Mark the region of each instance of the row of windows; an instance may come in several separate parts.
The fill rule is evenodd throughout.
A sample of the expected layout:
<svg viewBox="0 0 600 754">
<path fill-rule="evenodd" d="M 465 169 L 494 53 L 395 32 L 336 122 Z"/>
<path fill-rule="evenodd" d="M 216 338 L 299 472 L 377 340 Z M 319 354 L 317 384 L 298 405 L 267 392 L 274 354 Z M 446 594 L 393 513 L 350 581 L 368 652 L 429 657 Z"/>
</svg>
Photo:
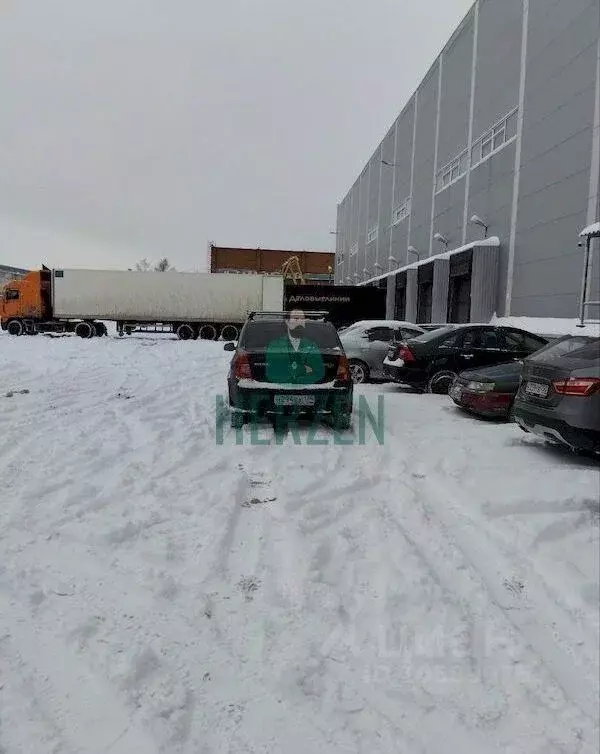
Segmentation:
<svg viewBox="0 0 600 754">
<path fill-rule="evenodd" d="M 518 108 L 513 110 L 500 121 L 492 127 L 472 145 L 470 167 L 473 168 L 489 157 L 516 138 L 518 114 Z M 467 172 L 469 168 L 469 150 L 466 149 L 438 172 L 436 179 L 436 193 L 440 192 L 456 181 L 462 178 Z"/>
<path fill-rule="evenodd" d="M 410 213 L 411 202 L 411 198 L 409 197 L 399 206 L 393 211 L 392 220 L 392 224 L 396 225 L 400 223 L 409 217 Z"/>
<path fill-rule="evenodd" d="M 473 167 L 477 165 L 490 156 L 516 137 L 517 131 L 518 108 L 509 113 L 506 117 L 487 132 L 475 143 L 472 148 L 471 163 Z"/>
<path fill-rule="evenodd" d="M 437 179 L 436 190 L 438 193 L 454 182 L 458 180 L 464 176 L 468 169 L 468 150 L 466 150 L 446 166 L 442 170 L 438 172 Z"/>
</svg>

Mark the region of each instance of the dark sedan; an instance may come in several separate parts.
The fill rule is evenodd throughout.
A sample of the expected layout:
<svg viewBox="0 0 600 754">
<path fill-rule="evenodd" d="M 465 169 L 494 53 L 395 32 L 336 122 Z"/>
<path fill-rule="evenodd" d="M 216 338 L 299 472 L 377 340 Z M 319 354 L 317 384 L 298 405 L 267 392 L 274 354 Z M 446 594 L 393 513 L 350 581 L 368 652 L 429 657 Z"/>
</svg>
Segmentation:
<svg viewBox="0 0 600 754">
<path fill-rule="evenodd" d="M 565 342 L 563 350 L 548 349 L 537 354 L 525 363 L 522 370 L 520 387 L 514 405 L 514 417 L 516 422 L 524 431 L 533 433 L 547 440 L 578 450 L 600 453 L 600 338 L 591 338 L 585 345 L 573 348 L 574 343 Z"/>
<path fill-rule="evenodd" d="M 470 368 L 481 368 L 506 362 L 522 360 L 547 344 L 548 339 L 512 327 L 468 324 L 441 328 L 429 332 L 393 347 L 384 361 L 385 374 L 387 378 L 402 384 L 407 384 L 431 393 L 446 394 L 460 372 Z"/>
<path fill-rule="evenodd" d="M 519 387 L 522 364 L 520 360 L 506 363 L 478 370 L 468 370 L 461 373 L 457 378 L 450 389 L 449 394 L 455 404 L 472 413 L 485 417 L 506 419 L 510 417 L 512 406 Z"/>
</svg>

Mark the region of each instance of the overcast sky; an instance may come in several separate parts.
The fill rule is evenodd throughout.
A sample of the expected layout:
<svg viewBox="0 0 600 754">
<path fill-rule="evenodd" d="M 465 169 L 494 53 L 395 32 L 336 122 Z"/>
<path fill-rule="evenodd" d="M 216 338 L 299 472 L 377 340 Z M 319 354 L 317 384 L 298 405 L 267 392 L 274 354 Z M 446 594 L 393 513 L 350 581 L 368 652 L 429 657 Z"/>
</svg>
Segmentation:
<svg viewBox="0 0 600 754">
<path fill-rule="evenodd" d="M 337 205 L 469 7 L 473 0 L 164 0 L 4 0 L 0 7 L 0 263 L 29 267 L 40 266 L 128 267 L 144 255 L 153 260 L 166 254 L 179 269 L 204 269 L 207 243 L 285 248 L 333 248 Z"/>
</svg>

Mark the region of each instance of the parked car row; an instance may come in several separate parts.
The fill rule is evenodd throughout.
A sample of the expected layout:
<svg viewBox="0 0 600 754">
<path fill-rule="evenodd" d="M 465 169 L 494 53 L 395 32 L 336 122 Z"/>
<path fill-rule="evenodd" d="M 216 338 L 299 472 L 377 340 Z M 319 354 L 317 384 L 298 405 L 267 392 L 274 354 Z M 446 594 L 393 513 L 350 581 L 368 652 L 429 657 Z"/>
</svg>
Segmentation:
<svg viewBox="0 0 600 754">
<path fill-rule="evenodd" d="M 479 416 L 514 420 L 521 429 L 572 449 L 600 453 L 600 338 L 589 336 L 567 336 L 551 339 L 510 327 L 482 325 L 463 325 L 433 330 L 407 341 L 393 344 L 384 362 L 385 373 L 391 380 L 433 393 L 448 393 L 457 406 Z"/>
<path fill-rule="evenodd" d="M 429 331 L 407 341 L 394 343 L 384 360 L 384 374 L 392 381 L 409 385 L 430 393 L 447 394 L 459 374 L 469 369 L 481 368 L 509 362 L 519 362 L 548 343 L 548 339 L 516 328 L 501 326 L 467 324 L 469 325 L 451 325 Z"/>
<path fill-rule="evenodd" d="M 239 427 L 256 415 L 278 418 L 283 414 L 302 415 L 325 420 L 340 430 L 351 427 L 353 384 L 381 377 L 428 393 L 448 394 L 457 406 L 471 413 L 487 417 L 513 419 L 523 430 L 568 447 L 600 453 L 600 338 L 583 335 L 549 339 L 514 327 L 486 325 L 449 325 L 425 331 L 413 323 L 385 320 L 360 322 L 339 332 L 320 312 L 305 316 L 302 312 L 251 313 L 236 344 L 227 342 L 224 349 L 233 352 L 228 379 L 232 427 Z"/>
</svg>

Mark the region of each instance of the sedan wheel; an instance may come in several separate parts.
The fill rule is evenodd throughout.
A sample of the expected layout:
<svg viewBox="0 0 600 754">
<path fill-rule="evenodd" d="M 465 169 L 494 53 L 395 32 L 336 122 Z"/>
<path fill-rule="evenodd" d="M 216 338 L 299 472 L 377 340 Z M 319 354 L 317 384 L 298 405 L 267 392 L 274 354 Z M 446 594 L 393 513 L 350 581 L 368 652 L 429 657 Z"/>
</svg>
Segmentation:
<svg viewBox="0 0 600 754">
<path fill-rule="evenodd" d="M 457 375 L 453 372 L 449 371 L 441 371 L 434 374 L 430 379 L 427 386 L 427 393 L 445 395 L 449 393 L 448 392 Z"/>
<path fill-rule="evenodd" d="M 367 366 L 363 363 L 359 361 L 355 360 L 350 360 L 349 364 L 350 368 L 350 373 L 354 384 L 360 384 L 368 381 L 368 370 Z"/>
</svg>

